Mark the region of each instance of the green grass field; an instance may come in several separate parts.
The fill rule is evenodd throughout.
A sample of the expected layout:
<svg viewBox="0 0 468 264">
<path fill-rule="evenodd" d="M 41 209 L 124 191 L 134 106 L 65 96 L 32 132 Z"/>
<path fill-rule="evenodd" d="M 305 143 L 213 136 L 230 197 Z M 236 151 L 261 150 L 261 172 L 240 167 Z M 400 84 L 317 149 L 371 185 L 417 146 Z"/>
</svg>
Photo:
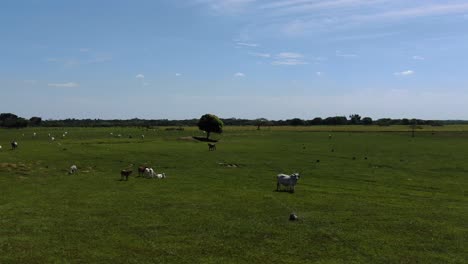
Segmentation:
<svg viewBox="0 0 468 264">
<path fill-rule="evenodd" d="M 223 135 L 213 135 L 220 140 L 215 151 L 209 152 L 206 143 L 190 140 L 190 136 L 202 134 L 193 127 L 182 131 L 150 130 L 135 128 L 33 128 L 18 130 L 0 130 L 0 235 L 0 263 L 466 263 L 468 243 L 468 126 L 423 127 L 411 138 L 408 127 L 361 127 L 265 128 L 259 131 L 252 127 L 227 128 Z M 125 168 L 134 163 L 134 177 L 138 165 L 147 164 L 168 176 L 161 180 L 130 177 L 128 182 L 120 181 L 120 170 Z M 302 175 L 294 193 L 276 192 L 276 174 L 297 172 Z M 67 171 L 73 163 L 80 169 L 76 175 L 68 175 Z M 15 138 L 19 144 L 18 150 L 10 150 L 9 142 Z M 300 221 L 292 222 L 287 219 L 292 211 L 298 215 Z M 58 138 L 53 143 L 48 139 L 48 132 Z M 111 136 L 110 132 L 124 135 L 120 138 Z M 327 139 L 331 129 L 333 139 Z M 64 130 L 69 134 L 63 138 Z"/>
</svg>

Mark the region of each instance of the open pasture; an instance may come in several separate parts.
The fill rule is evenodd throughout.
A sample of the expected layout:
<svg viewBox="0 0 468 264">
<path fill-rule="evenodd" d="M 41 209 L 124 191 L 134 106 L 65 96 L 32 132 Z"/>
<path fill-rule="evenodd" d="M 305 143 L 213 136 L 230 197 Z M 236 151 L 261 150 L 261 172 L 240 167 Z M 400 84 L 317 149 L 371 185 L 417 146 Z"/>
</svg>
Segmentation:
<svg viewBox="0 0 468 264">
<path fill-rule="evenodd" d="M 278 128 L 228 127 L 222 135 L 212 135 L 219 140 L 216 151 L 208 151 L 207 143 L 191 140 L 190 136 L 202 134 L 194 128 L 187 128 L 183 131 L 159 129 L 149 130 L 141 128 L 32 128 L 17 130 L 0 130 L 0 231 L 0 263 L 466 263 L 468 243 L 468 200 L 465 193 L 468 188 L 468 130 L 466 126 L 418 129 L 415 138 L 411 138 L 408 127 L 361 127 L 357 129 L 342 127 L 297 128 L 286 127 Z M 276 192 L 276 174 L 295 172 L 302 174 L 294 193 Z M 144 164 L 153 167 L 157 173 L 166 173 L 166 180 L 138 178 L 137 166 Z M 120 181 L 120 171 L 133 164 L 133 173 L 128 182 Z M 67 173 L 72 163 L 77 165 L 79 171 L 71 176 Z M 17 139 L 18 149 L 10 151 L 10 141 Z M 300 220 L 292 222 L 287 219 L 293 211 Z M 53 142 L 48 133 L 56 138 Z"/>
</svg>

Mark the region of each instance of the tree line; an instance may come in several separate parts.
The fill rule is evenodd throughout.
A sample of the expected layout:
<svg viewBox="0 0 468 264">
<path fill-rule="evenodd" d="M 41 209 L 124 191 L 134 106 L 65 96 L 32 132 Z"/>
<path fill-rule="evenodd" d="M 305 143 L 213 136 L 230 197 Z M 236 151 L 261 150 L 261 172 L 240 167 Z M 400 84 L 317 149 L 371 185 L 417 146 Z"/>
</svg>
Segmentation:
<svg viewBox="0 0 468 264">
<path fill-rule="evenodd" d="M 309 120 L 305 119 L 295 118 L 283 120 L 269 120 L 265 118 L 252 119 L 230 118 L 220 118 L 224 125 L 229 126 L 255 126 L 259 128 L 269 126 L 308 126 L 327 125 L 331 126 L 344 125 L 377 125 L 381 126 L 402 125 L 425 125 L 440 126 L 450 124 L 468 124 L 468 121 L 460 120 L 431 120 L 411 119 L 405 118 L 399 119 L 383 118 L 375 120 L 369 117 L 362 117 L 357 114 L 353 114 L 347 117 L 345 116 L 337 116 L 324 118 L 318 117 Z M 40 117 L 32 117 L 28 119 L 23 118 L 11 113 L 0 113 L 0 127 L 11 128 L 21 128 L 29 126 L 56 127 L 143 127 L 170 126 L 197 126 L 199 119 L 172 120 L 166 119 L 153 119 L 155 120 L 132 118 L 134 119 L 114 119 L 110 120 L 98 119 L 78 119 L 44 120 Z"/>
</svg>

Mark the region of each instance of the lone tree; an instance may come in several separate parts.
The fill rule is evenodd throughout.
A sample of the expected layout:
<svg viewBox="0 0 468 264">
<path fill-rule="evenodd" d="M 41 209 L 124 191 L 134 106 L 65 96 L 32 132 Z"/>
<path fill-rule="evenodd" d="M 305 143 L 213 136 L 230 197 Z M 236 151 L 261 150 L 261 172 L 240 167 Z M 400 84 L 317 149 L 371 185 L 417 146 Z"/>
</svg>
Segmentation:
<svg viewBox="0 0 468 264">
<path fill-rule="evenodd" d="M 206 137 L 208 140 L 211 132 L 218 133 L 222 133 L 223 123 L 216 115 L 210 114 L 204 114 L 200 119 L 197 124 L 200 130 L 202 130 L 206 132 Z"/>
<path fill-rule="evenodd" d="M 361 120 L 361 116 L 357 114 L 353 114 L 349 116 L 350 118 L 350 123 L 353 124 L 359 124 Z"/>
<path fill-rule="evenodd" d="M 254 121 L 256 122 L 254 122 L 257 127 L 257 130 L 260 130 L 261 126 L 265 126 L 268 125 L 269 122 L 268 119 L 264 118 L 259 118 Z"/>
</svg>

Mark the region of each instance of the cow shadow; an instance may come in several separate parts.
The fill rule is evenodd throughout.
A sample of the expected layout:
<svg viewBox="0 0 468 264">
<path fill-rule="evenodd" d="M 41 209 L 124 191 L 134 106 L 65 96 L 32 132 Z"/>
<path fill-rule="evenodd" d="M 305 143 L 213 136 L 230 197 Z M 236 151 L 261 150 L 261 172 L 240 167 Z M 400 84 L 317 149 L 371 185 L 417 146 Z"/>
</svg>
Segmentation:
<svg viewBox="0 0 468 264">
<path fill-rule="evenodd" d="M 295 191 L 289 190 L 280 190 L 274 189 L 273 192 L 280 193 L 285 193 L 294 194 Z"/>
</svg>

